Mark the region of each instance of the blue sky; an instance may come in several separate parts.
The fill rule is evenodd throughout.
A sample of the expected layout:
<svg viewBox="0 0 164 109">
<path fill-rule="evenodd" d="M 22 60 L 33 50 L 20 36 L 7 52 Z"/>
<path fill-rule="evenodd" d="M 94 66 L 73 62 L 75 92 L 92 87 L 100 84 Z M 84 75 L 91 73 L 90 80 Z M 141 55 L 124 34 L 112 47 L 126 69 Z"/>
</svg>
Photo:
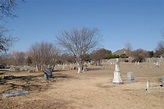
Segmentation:
<svg viewBox="0 0 164 109">
<path fill-rule="evenodd" d="M 95 27 L 99 29 L 103 37 L 100 43 L 100 48 L 104 48 L 114 51 L 121 49 L 125 47 L 125 43 L 130 42 L 134 50 L 135 49 L 142 48 L 148 50 L 154 50 L 156 47 L 158 42 L 164 39 L 164 37 L 162 37 L 160 32 L 164 29 L 164 0 L 26 0 L 26 3 L 19 3 L 17 9 L 13 12 L 19 17 L 12 19 L 8 19 L 7 22 L 4 22 L 5 26 L 9 29 L 11 34 L 21 39 L 12 47 L 10 51 L 15 50 L 23 51 L 27 51 L 35 42 L 39 42 L 44 41 L 55 43 L 55 37 L 60 31 L 65 30 L 69 30 L 75 28 L 87 27 L 91 28 Z"/>
</svg>

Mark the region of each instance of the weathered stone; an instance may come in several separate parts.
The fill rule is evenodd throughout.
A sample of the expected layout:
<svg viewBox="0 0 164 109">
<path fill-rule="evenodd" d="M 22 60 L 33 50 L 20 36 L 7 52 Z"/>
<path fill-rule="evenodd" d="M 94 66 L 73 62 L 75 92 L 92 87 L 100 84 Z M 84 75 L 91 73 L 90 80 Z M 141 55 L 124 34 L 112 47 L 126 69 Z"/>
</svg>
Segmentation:
<svg viewBox="0 0 164 109">
<path fill-rule="evenodd" d="M 11 65 L 9 71 L 15 71 L 15 69 L 13 65 Z"/>
<path fill-rule="evenodd" d="M 123 83 L 122 78 L 121 80 L 121 75 L 119 65 L 119 59 L 117 57 L 115 67 L 114 76 L 113 83 L 119 84 Z"/>
<path fill-rule="evenodd" d="M 128 72 L 127 75 L 129 83 L 130 82 L 134 82 L 134 76 L 133 72 Z"/>
<path fill-rule="evenodd" d="M 161 87 L 164 87 L 164 75 L 162 75 L 161 80 L 162 82 Z"/>
<path fill-rule="evenodd" d="M 44 76 L 47 80 L 48 79 L 53 77 L 52 73 L 52 69 L 50 68 L 45 68 L 44 71 Z"/>
<path fill-rule="evenodd" d="M 3 97 L 9 97 L 21 95 L 28 94 L 28 91 L 22 90 L 14 92 L 3 93 Z"/>
<path fill-rule="evenodd" d="M 35 70 L 37 73 L 39 70 L 37 64 Z"/>
<path fill-rule="evenodd" d="M 82 67 L 83 72 L 86 72 L 87 70 L 87 65 L 85 63 Z"/>
<path fill-rule="evenodd" d="M 28 70 L 28 74 L 29 73 L 35 72 L 32 70 Z"/>
<path fill-rule="evenodd" d="M 151 81 L 147 80 L 146 85 L 146 90 L 149 91 L 150 91 L 150 82 Z"/>
</svg>

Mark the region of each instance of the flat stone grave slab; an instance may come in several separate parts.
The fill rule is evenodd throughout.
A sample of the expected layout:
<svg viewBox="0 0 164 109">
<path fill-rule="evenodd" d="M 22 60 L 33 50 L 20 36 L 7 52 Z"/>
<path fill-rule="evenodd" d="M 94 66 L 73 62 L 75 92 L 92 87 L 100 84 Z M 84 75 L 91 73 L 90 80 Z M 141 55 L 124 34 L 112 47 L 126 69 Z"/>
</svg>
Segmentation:
<svg viewBox="0 0 164 109">
<path fill-rule="evenodd" d="M 13 92 L 3 93 L 3 97 L 7 97 L 18 96 L 26 94 L 28 94 L 28 91 L 22 90 Z"/>
</svg>

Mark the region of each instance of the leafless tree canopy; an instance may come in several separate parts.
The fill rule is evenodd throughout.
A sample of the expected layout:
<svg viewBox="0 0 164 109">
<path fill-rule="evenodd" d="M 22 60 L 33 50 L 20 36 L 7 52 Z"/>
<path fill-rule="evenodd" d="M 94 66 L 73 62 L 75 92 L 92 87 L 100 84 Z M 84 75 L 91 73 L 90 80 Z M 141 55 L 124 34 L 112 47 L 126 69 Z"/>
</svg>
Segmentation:
<svg viewBox="0 0 164 109">
<path fill-rule="evenodd" d="M 127 51 L 126 55 L 131 56 L 132 54 L 132 52 L 133 48 L 131 43 L 130 42 L 126 42 L 128 43 L 125 43 L 125 48 Z"/>
<path fill-rule="evenodd" d="M 7 31 L 4 27 L 0 27 L 0 51 L 6 51 L 10 48 L 8 47 L 11 47 L 13 43 L 14 42 L 18 40 L 16 37 L 6 36 L 5 35 L 5 34 Z"/>
<path fill-rule="evenodd" d="M 160 41 L 160 43 L 159 41 L 155 50 L 155 56 L 158 57 L 161 55 L 164 55 L 164 41 Z"/>
<path fill-rule="evenodd" d="M 15 3 L 19 0 L 0 0 L 0 21 L 6 17 L 14 17 L 17 15 L 14 15 L 13 11 L 15 10 L 17 3 Z M 5 28 L 1 25 L 0 26 L 0 51 L 7 51 L 11 46 L 13 43 L 14 42 L 17 40 L 15 37 L 10 36 L 6 36 L 5 33 L 7 32 Z M 25 0 L 21 0 L 19 1 L 23 1 Z"/>
<path fill-rule="evenodd" d="M 75 58 L 79 58 L 83 55 L 89 52 L 89 51 L 97 46 L 99 38 L 100 38 L 100 35 L 98 33 L 98 29 L 94 28 L 94 29 L 85 28 L 85 27 L 81 29 L 74 29 L 71 31 L 62 31 L 57 37 L 57 39 L 60 45 L 67 49 L 69 51 L 75 56 L 77 57 Z"/>
<path fill-rule="evenodd" d="M 25 63 L 25 53 L 21 51 L 14 51 L 14 53 L 13 51 L 11 55 L 12 57 L 14 62 L 13 65 L 24 65 Z"/>
<path fill-rule="evenodd" d="M 17 15 L 14 15 L 13 11 L 15 10 L 17 3 L 16 5 L 16 1 L 19 1 L 17 0 L 0 0 L 0 19 L 2 19 L 4 17 L 14 17 Z M 22 1 L 23 1 L 24 0 L 22 0 Z"/>
<path fill-rule="evenodd" d="M 84 55 L 90 52 L 91 52 L 91 50 L 97 46 L 100 38 L 101 37 L 99 33 L 98 34 L 98 29 L 94 28 L 92 29 L 84 27 L 80 29 L 74 29 L 70 31 L 62 31 L 57 37 L 58 43 L 63 47 L 66 49 L 75 56 L 78 67 L 78 73 L 81 73 L 82 69 L 82 66 L 83 62 L 82 57 L 84 57 Z"/>
<path fill-rule="evenodd" d="M 146 50 L 140 49 L 136 49 L 138 50 L 134 50 L 132 53 L 133 57 L 137 59 L 143 59 L 147 57 L 148 57 L 148 52 Z"/>
<path fill-rule="evenodd" d="M 30 53 L 30 57 L 32 58 L 32 62 L 34 62 L 34 64 L 40 66 L 38 67 L 44 66 L 51 65 L 53 66 L 57 60 L 58 55 L 59 51 L 52 43 L 44 42 L 40 42 L 42 43 L 35 43 L 35 44 L 31 46 L 29 53 Z"/>
</svg>

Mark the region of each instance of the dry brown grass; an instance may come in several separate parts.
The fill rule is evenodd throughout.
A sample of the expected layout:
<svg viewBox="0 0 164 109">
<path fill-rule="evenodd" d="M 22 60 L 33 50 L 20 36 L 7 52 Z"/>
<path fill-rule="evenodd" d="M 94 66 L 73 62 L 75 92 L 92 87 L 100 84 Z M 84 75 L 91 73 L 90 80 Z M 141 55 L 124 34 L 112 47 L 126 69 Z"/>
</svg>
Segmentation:
<svg viewBox="0 0 164 109">
<path fill-rule="evenodd" d="M 53 72 L 54 78 L 48 80 L 44 80 L 42 72 L 38 73 L 18 72 L 20 73 L 14 72 L 15 73 L 9 72 L 0 75 L 0 108 L 3 109 L 164 109 L 164 88 L 159 86 L 162 83 L 160 78 L 164 73 L 164 63 L 158 68 L 152 63 L 142 63 L 138 66 L 135 66 L 134 63 L 120 63 L 121 74 L 124 84 L 118 85 L 112 83 L 114 69 L 114 65 L 110 65 L 106 64 L 100 67 L 89 66 L 90 70 L 84 73 L 77 74 L 75 70 L 68 70 L 62 71 L 58 70 L 58 72 Z M 2 95 L 3 93 L 12 91 L 21 90 L 23 89 L 29 91 L 29 94 L 21 96 L 17 96 L 8 98 L 4 98 Z M 135 76 L 135 83 L 129 83 L 127 79 L 127 72 L 132 71 Z M 146 92 L 146 81 L 150 79 L 151 88 L 150 92 Z"/>
</svg>

